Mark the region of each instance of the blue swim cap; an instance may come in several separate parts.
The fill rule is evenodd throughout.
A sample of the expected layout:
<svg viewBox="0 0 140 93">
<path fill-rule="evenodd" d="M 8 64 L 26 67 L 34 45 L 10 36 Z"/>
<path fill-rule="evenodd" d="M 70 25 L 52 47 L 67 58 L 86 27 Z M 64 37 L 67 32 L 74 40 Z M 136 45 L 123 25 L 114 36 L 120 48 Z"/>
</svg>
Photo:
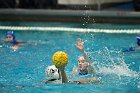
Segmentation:
<svg viewBox="0 0 140 93">
<path fill-rule="evenodd" d="M 135 38 L 137 38 L 137 45 L 140 46 L 140 36 Z"/>
<path fill-rule="evenodd" d="M 5 34 L 8 36 L 9 35 L 13 36 L 13 40 L 15 40 L 15 36 L 13 31 L 9 31 Z"/>
</svg>

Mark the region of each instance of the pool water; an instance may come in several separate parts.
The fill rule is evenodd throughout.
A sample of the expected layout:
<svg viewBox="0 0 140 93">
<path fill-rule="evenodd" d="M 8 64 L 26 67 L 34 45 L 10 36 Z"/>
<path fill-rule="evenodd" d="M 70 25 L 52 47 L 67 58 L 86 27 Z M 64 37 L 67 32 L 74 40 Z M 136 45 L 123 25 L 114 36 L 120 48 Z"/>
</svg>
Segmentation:
<svg viewBox="0 0 140 93">
<path fill-rule="evenodd" d="M 128 52 L 122 52 L 123 49 L 126 49 L 132 46 L 136 46 L 136 37 L 140 34 L 134 33 L 135 34 L 117 33 L 102 33 L 86 32 L 60 31 L 22 31 L 14 30 L 17 39 L 26 41 L 28 42 L 17 50 L 12 50 L 9 46 L 3 45 L 0 49 L 0 72 L 1 70 L 0 77 L 0 93 L 68 93 L 66 92 L 73 93 L 140 93 L 140 79 L 139 72 L 140 62 L 139 63 L 140 54 L 139 56 L 140 51 Z M 77 59 L 81 54 L 75 47 L 76 41 L 79 37 L 83 39 L 85 44 L 85 50 L 89 55 L 98 71 L 96 77 L 100 78 L 102 82 L 98 84 L 59 84 L 46 84 L 42 81 L 46 79 L 45 70 L 46 66 L 52 65 L 52 55 L 57 51 L 64 51 L 68 53 L 69 57 L 69 62 L 66 68 L 66 72 L 70 80 L 78 79 L 82 78 L 86 78 L 88 76 L 80 76 L 70 77 L 70 74 L 74 66 L 77 65 Z M 9 29 L 5 30 L 1 30 L 0 33 L 1 38 L 4 38 L 5 33 Z M 129 28 L 134 28 L 133 26 L 129 26 Z"/>
</svg>

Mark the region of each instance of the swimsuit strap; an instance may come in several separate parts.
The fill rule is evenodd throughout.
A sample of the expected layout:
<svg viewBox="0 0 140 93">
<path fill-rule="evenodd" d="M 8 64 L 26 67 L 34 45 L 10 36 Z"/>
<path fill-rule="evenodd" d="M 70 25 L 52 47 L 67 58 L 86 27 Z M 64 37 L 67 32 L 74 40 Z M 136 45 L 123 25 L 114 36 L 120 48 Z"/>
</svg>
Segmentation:
<svg viewBox="0 0 140 93">
<path fill-rule="evenodd" d="M 79 75 L 87 75 L 88 74 L 88 70 L 86 69 L 83 70 L 79 69 L 78 72 L 79 70 Z"/>
</svg>

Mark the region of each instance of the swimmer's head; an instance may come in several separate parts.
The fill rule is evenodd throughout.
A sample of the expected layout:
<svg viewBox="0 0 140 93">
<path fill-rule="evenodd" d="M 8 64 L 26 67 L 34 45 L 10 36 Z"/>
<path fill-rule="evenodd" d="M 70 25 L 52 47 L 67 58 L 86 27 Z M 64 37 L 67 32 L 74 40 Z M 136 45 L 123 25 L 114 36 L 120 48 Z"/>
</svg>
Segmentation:
<svg viewBox="0 0 140 93">
<path fill-rule="evenodd" d="M 137 45 L 140 46 L 140 36 L 135 38 L 137 38 Z"/>
<path fill-rule="evenodd" d="M 54 66 L 56 65 L 50 65 L 52 66 L 48 66 L 45 71 L 46 75 L 48 80 L 58 80 L 59 78 L 59 70 Z"/>
<path fill-rule="evenodd" d="M 13 31 L 8 31 L 6 34 L 6 40 L 10 41 L 15 40 L 15 36 Z"/>
<path fill-rule="evenodd" d="M 81 69 L 87 69 L 88 64 L 85 60 L 84 56 L 80 56 L 78 59 L 78 67 Z"/>
</svg>

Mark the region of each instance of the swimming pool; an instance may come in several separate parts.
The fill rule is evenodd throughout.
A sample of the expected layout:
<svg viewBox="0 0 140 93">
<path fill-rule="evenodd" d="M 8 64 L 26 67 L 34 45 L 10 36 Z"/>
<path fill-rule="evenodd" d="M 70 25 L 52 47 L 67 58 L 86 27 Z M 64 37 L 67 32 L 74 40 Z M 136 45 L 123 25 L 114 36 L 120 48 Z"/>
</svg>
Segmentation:
<svg viewBox="0 0 140 93">
<path fill-rule="evenodd" d="M 1 73 L 0 74 L 0 92 L 5 93 L 46 93 L 67 93 L 65 92 L 74 93 L 133 93 L 140 93 L 139 68 L 140 65 L 139 60 L 140 56 L 139 53 L 140 51 L 130 52 L 121 52 L 122 49 L 128 48 L 132 46 L 136 46 L 136 42 L 135 40 L 139 33 L 140 28 L 139 25 L 123 25 L 101 24 L 92 24 L 88 25 L 78 24 L 58 24 L 46 23 L 48 24 L 42 23 L 27 23 L 21 22 L 23 23 L 4 22 L 6 23 L 0 23 L 0 36 L 4 39 L 5 32 L 12 29 L 15 33 L 16 37 L 20 40 L 28 41 L 28 43 L 20 47 L 18 50 L 14 51 L 8 47 L 4 46 L 0 48 L 0 64 L 1 62 L 0 69 Z M 75 48 L 76 40 L 78 37 L 82 38 L 85 43 L 85 49 L 90 56 L 93 61 L 99 72 L 96 77 L 100 77 L 102 81 L 100 84 L 85 84 L 81 85 L 75 84 L 46 84 L 41 81 L 45 80 L 45 67 L 52 64 L 51 58 L 54 52 L 61 50 L 67 52 L 69 56 L 69 62 L 66 69 L 67 74 L 69 75 L 69 79 L 72 80 L 76 78 L 84 78 L 82 77 L 70 77 L 70 74 L 74 66 L 77 65 L 77 58 L 80 54 L 78 50 Z M 87 30 L 87 32 L 84 31 Z"/>
</svg>

